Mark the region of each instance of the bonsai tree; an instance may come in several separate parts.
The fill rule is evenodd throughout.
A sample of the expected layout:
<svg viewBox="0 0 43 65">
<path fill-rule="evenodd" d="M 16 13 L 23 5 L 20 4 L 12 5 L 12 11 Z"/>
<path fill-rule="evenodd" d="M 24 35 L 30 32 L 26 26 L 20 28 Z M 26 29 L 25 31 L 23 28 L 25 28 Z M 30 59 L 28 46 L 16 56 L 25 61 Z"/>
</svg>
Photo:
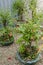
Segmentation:
<svg viewBox="0 0 43 65">
<path fill-rule="evenodd" d="M 13 14 L 17 13 L 18 15 L 18 20 L 23 20 L 23 16 L 24 10 L 24 2 L 21 0 L 15 0 L 17 1 L 13 2 L 12 6 L 12 10 Z"/>
<path fill-rule="evenodd" d="M 28 65 L 29 64 L 30 65 L 36 63 L 39 59 L 39 48 L 38 44 L 39 46 L 38 42 L 42 34 L 40 32 L 40 23 L 42 20 L 43 14 L 40 14 L 36 12 L 36 0 L 31 0 L 30 5 L 30 9 L 32 12 L 32 19 L 30 20 L 26 20 L 29 22 L 21 25 L 20 26 L 18 29 L 19 33 L 21 33 L 21 35 L 19 39 L 17 40 L 17 44 L 18 42 L 20 46 L 17 54 L 18 59 L 24 64 Z M 28 63 L 28 61 L 29 61 L 29 62 Z"/>
<path fill-rule="evenodd" d="M 5 11 L 4 13 L 4 11 L 0 11 L 0 23 L 2 23 L 3 27 L 4 28 L 1 28 L 0 34 L 1 32 L 0 39 L 0 44 L 4 45 L 8 45 L 14 41 L 14 38 L 12 34 L 12 30 L 11 29 L 13 28 L 10 29 L 11 24 L 14 24 L 12 23 L 13 21 L 11 17 L 11 15 L 9 11 Z M 10 26 L 9 27 L 9 25 L 10 25 Z"/>
<path fill-rule="evenodd" d="M 20 44 L 19 52 L 21 56 L 22 54 L 22 57 L 25 57 L 23 58 L 28 57 L 30 59 L 35 59 L 37 57 L 38 51 L 39 50 L 38 47 L 38 42 L 40 38 L 41 35 L 39 31 L 40 31 L 40 27 L 39 24 L 33 24 L 33 22 L 31 20 L 30 22 L 26 24 L 22 24 L 19 29 L 18 29 L 21 34 L 22 34 L 21 37 L 22 38 L 19 38 L 17 42 Z M 34 43 L 33 44 L 33 42 L 34 42 Z M 27 60 L 27 59 L 26 58 L 26 60 Z"/>
</svg>

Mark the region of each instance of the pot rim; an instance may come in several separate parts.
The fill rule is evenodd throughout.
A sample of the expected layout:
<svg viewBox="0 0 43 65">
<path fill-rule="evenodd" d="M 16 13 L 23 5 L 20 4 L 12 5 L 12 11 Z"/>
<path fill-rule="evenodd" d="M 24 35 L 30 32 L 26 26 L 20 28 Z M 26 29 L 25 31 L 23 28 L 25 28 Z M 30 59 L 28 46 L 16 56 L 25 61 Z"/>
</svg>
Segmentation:
<svg viewBox="0 0 43 65">
<path fill-rule="evenodd" d="M 25 62 L 27 61 L 22 60 L 22 58 L 20 56 L 18 51 L 16 55 L 19 61 L 24 64 L 27 63 L 28 64 L 29 63 L 30 64 L 38 62 L 40 59 L 40 54 L 38 54 L 38 56 L 35 60 L 29 61 Z"/>
<path fill-rule="evenodd" d="M 14 37 L 12 35 L 12 40 L 8 41 L 10 42 L 5 42 L 1 41 L 0 43 L 2 46 L 6 46 L 12 44 L 14 41 Z M 3 45 L 3 43 L 4 43 L 4 44 Z"/>
</svg>

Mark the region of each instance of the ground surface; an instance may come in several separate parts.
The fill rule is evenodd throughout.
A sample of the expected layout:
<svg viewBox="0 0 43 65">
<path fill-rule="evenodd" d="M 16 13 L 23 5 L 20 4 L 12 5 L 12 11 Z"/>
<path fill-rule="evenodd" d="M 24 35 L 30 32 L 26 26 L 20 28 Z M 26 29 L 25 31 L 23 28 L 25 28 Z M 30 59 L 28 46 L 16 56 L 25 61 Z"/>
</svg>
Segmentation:
<svg viewBox="0 0 43 65">
<path fill-rule="evenodd" d="M 15 40 L 14 44 L 11 45 L 6 47 L 0 47 L 0 65 L 22 65 L 16 58 L 16 54 L 18 47 L 18 46 L 19 45 L 15 44 L 17 37 L 15 34 Z M 42 51 L 41 60 L 35 65 L 43 65 L 43 53 Z"/>
</svg>

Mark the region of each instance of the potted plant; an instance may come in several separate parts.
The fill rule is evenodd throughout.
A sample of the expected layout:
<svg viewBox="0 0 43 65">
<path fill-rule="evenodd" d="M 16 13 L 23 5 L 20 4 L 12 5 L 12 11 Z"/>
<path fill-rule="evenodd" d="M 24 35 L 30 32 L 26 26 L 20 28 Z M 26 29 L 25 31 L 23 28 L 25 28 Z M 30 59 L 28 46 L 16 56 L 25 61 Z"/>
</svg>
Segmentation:
<svg viewBox="0 0 43 65">
<path fill-rule="evenodd" d="M 28 65 L 26 64 L 31 64 L 29 65 L 36 63 L 39 59 L 39 54 L 38 50 L 39 52 L 38 42 L 40 38 L 41 34 L 40 36 L 39 30 L 40 28 L 39 24 L 33 24 L 33 22 L 31 20 L 29 23 L 21 25 L 19 29 L 20 33 L 22 34 L 21 37 L 22 38 L 19 38 L 17 42 L 20 44 L 20 47 L 17 53 L 17 56 L 18 58 L 22 63 Z"/>
<path fill-rule="evenodd" d="M 9 11 L 5 11 L 4 13 L 4 11 L 0 11 L 0 23 L 2 23 L 3 27 L 1 28 L 0 35 L 0 44 L 4 46 L 6 46 L 12 44 L 14 42 L 14 38 L 11 30 L 12 28 L 10 30 L 10 27 L 13 21 L 11 17 L 11 15 Z M 10 26 L 9 27 L 9 25 L 10 25 Z"/>
<path fill-rule="evenodd" d="M 42 20 L 42 16 L 36 13 L 36 7 L 35 9 L 36 5 L 37 4 L 33 4 L 36 3 L 36 0 L 31 0 L 30 5 L 31 3 L 30 8 L 32 11 L 32 19 L 27 21 L 29 22 L 27 23 L 19 25 L 21 26 L 17 29 L 21 35 L 19 39 L 17 40 L 17 44 L 18 42 L 20 46 L 17 53 L 17 57 L 19 61 L 25 65 L 32 65 L 39 61 L 40 59 L 39 45 L 38 42 L 42 34 L 40 32 L 40 21 Z M 34 6 L 33 7 L 33 5 L 34 5 Z"/>
<path fill-rule="evenodd" d="M 13 14 L 16 14 L 17 14 L 18 18 L 17 21 L 23 21 L 23 17 L 24 9 L 24 1 L 21 0 L 17 0 L 13 2 L 12 6 L 12 10 Z M 16 16 L 16 15 L 15 15 L 15 16 Z"/>
</svg>

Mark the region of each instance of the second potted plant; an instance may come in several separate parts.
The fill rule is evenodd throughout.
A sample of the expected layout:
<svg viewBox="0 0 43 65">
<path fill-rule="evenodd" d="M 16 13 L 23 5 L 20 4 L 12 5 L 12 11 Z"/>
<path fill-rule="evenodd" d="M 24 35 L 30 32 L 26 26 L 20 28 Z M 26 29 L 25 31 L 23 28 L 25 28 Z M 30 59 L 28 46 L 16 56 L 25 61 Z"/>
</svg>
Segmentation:
<svg viewBox="0 0 43 65">
<path fill-rule="evenodd" d="M 11 30 L 8 25 L 8 24 L 12 22 L 11 19 L 12 19 L 9 11 L 5 11 L 4 13 L 4 11 L 0 11 L 0 22 L 1 22 L 3 26 L 2 33 L 0 30 L 1 35 L 0 36 L 0 43 L 2 46 L 6 46 L 12 44 L 14 42 L 14 38 Z"/>
</svg>

